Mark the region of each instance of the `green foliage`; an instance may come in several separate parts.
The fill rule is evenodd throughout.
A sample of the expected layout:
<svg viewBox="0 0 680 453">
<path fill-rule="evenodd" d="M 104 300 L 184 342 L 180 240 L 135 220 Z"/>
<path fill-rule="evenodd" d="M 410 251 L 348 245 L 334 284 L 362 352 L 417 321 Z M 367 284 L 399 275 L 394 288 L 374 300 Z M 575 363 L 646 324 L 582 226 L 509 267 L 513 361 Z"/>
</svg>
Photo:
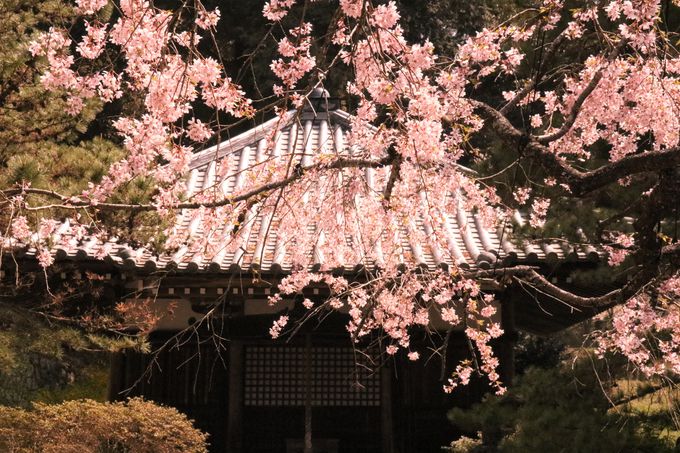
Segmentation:
<svg viewBox="0 0 680 453">
<path fill-rule="evenodd" d="M 3 50 L 0 54 L 0 173 L 10 159 L 18 153 L 39 158 L 45 146 L 60 144 L 64 145 L 72 144 L 79 140 L 82 134 L 101 109 L 99 103 L 93 101 L 88 104 L 80 115 L 72 117 L 65 112 L 66 103 L 61 95 L 47 92 L 40 84 L 39 70 L 43 63 L 34 59 L 28 50 L 28 43 L 50 25 L 68 24 L 74 16 L 72 5 L 62 0 L 7 0 L 0 3 L 0 40 L 3 44 Z"/>
<path fill-rule="evenodd" d="M 520 332 L 518 340 L 515 346 L 515 371 L 517 375 L 522 375 L 530 367 L 549 369 L 557 367 L 561 361 L 565 346 L 561 340 L 555 336 L 543 337 L 528 334 Z"/>
<path fill-rule="evenodd" d="M 122 158 L 122 153 L 118 147 L 107 141 L 99 138 L 72 146 L 67 146 L 51 142 L 27 143 L 14 151 L 7 161 L 5 169 L 0 176 L 0 184 L 6 187 L 23 182 L 30 182 L 33 187 L 50 188 L 65 193 L 75 193 L 85 188 L 88 181 L 99 181 L 113 162 Z"/>
<path fill-rule="evenodd" d="M 409 0 L 398 0 L 397 2 L 402 18 L 401 23 L 404 28 L 405 34 L 411 42 L 418 42 L 428 39 L 434 44 L 438 55 L 444 58 L 450 58 L 454 55 L 456 47 L 468 36 L 473 35 L 484 28 L 494 26 L 526 7 L 527 0 L 437 0 L 431 1 Z"/>
<path fill-rule="evenodd" d="M 463 431 L 471 433 L 480 433 L 481 443 L 466 443 L 471 447 L 467 450 L 460 450 L 462 443 L 455 443 L 456 451 L 513 453 L 552 452 L 586 453 L 599 452 L 650 452 L 659 453 L 672 451 L 670 443 L 660 437 L 661 428 L 643 414 L 622 410 L 612 411 L 610 402 L 592 368 L 584 365 L 571 368 L 560 368 L 548 369 L 530 368 L 503 397 L 490 396 L 470 410 L 453 409 L 449 414 L 450 420 Z"/>
<path fill-rule="evenodd" d="M 25 406 L 32 400 L 55 402 L 67 399 L 82 398 L 104 400 L 107 386 L 108 360 L 107 351 L 113 351 L 128 347 L 144 350 L 144 344 L 134 338 L 124 338 L 120 339 L 87 333 L 77 329 L 43 321 L 35 315 L 14 307 L 0 306 L 0 404 Z"/>
<path fill-rule="evenodd" d="M 29 410 L 0 406 L 0 450 L 25 453 L 38 452 L 64 453 L 77 451 L 85 453 L 165 453 L 176 452 L 199 453 L 207 452 L 207 436 L 193 427 L 191 421 L 177 410 L 135 398 L 126 402 L 102 403 L 91 400 L 70 401 L 56 405 L 37 403 Z"/>
<path fill-rule="evenodd" d="M 680 388 L 676 382 L 669 381 L 626 379 L 616 381 L 616 386 L 612 394 L 612 399 L 617 402 L 617 407 L 610 411 L 623 411 L 634 414 L 646 422 L 639 428 L 645 430 L 654 430 L 659 432 L 660 436 L 668 440 L 672 444 L 680 446 L 680 426 L 678 418 L 680 411 Z"/>
<path fill-rule="evenodd" d="M 99 361 L 87 365 L 79 371 L 73 382 L 61 387 L 57 386 L 43 387 L 37 390 L 31 395 L 31 399 L 36 402 L 40 402 L 48 404 L 55 404 L 70 400 L 91 399 L 100 402 L 105 402 L 107 399 L 107 388 L 108 384 L 110 367 L 107 361 Z"/>
</svg>

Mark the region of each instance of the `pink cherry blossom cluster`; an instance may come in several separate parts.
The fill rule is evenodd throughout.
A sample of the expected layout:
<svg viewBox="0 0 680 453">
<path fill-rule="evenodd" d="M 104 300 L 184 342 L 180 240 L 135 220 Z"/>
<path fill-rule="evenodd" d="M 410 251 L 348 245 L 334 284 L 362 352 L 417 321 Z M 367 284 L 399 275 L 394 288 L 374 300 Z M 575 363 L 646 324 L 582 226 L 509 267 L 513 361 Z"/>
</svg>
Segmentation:
<svg viewBox="0 0 680 453">
<path fill-rule="evenodd" d="M 265 5 L 263 9 L 263 13 L 264 17 L 271 21 L 275 21 L 274 22 L 282 20 L 288 13 L 290 9 L 296 2 L 296 0 L 269 0 Z"/>
<path fill-rule="evenodd" d="M 282 295 L 292 296 L 301 293 L 308 286 L 321 284 L 329 290 L 331 296 L 320 306 L 350 314 L 350 321 L 347 328 L 355 343 L 372 334 L 384 336 L 387 344 L 385 351 L 389 355 L 394 355 L 401 349 L 406 350 L 410 360 L 418 360 L 419 352 L 411 350 L 411 330 L 429 326 L 433 316 L 462 331 L 474 342 L 475 350 L 470 353 L 479 355 L 479 374 L 486 376 L 499 394 L 505 390 L 497 372 L 498 362 L 490 345 L 490 341 L 501 336 L 503 331 L 494 316 L 498 312 L 492 294 L 482 294 L 476 281 L 454 276 L 444 271 L 418 272 L 413 269 L 403 269 L 399 270 L 387 268 L 376 273 L 374 278 L 367 283 L 349 282 L 345 278 L 301 270 L 283 279 L 279 286 L 280 293 L 270 297 L 270 304 L 275 305 L 282 300 Z M 272 327 L 272 335 L 277 338 L 280 334 L 280 319 Z M 304 302 L 306 308 L 311 309 L 314 305 L 310 302 Z M 446 389 L 453 388 L 450 382 Z"/>
<path fill-rule="evenodd" d="M 520 206 L 526 204 L 532 192 L 532 188 L 530 187 L 520 187 L 515 190 L 513 194 L 514 199 L 515 199 Z"/>
<path fill-rule="evenodd" d="M 610 266 L 617 266 L 621 264 L 630 253 L 635 243 L 632 235 L 620 232 L 611 233 L 611 245 L 605 245 L 604 248 L 608 254 L 608 262 Z"/>
<path fill-rule="evenodd" d="M 271 337 L 275 339 L 279 337 L 284 329 L 288 322 L 289 317 L 285 315 L 282 315 L 274 322 L 269 332 Z"/>
<path fill-rule="evenodd" d="M 94 185 L 81 195 L 87 200 L 102 201 L 122 184 L 136 177 L 155 175 L 161 184 L 155 203 L 165 212 L 179 201 L 179 197 L 184 191 L 182 182 L 192 150 L 178 143 L 185 137 L 199 143 L 212 137 L 211 126 L 196 120 L 190 120 L 186 129 L 176 122 L 192 111 L 192 104 L 200 98 L 206 105 L 238 117 L 252 114 L 250 100 L 245 97 L 243 91 L 226 76 L 217 61 L 192 54 L 190 58 L 171 51 L 171 41 L 194 46 L 185 39 L 187 31 L 177 32 L 168 29 L 170 14 L 166 11 L 154 8 L 145 0 L 123 0 L 120 5 L 121 16 L 111 25 L 85 21 L 86 33 L 76 47 L 79 54 L 86 59 L 98 59 L 107 44 L 118 48 L 125 58 L 126 65 L 122 71 L 116 72 L 104 70 L 80 77 L 73 68 L 78 63 L 68 51 L 71 43 L 64 30 L 51 29 L 30 44 L 32 54 L 47 57 L 47 67 L 42 78 L 43 86 L 53 90 L 67 90 L 68 113 L 78 114 L 83 107 L 85 99 L 97 97 L 107 103 L 122 96 L 123 90 L 138 92 L 144 96 L 144 111 L 136 118 L 120 118 L 114 124 L 122 137 L 128 154 L 125 159 L 114 164 L 100 184 Z M 219 18 L 219 10 L 207 11 L 199 2 L 197 26 L 207 29 L 214 28 Z M 106 3 L 91 2 L 79 4 L 86 14 L 91 14 Z M 158 168 L 159 160 L 170 162 L 166 166 Z"/>
<path fill-rule="evenodd" d="M 192 118 L 188 123 L 187 136 L 192 140 L 199 142 L 203 142 L 211 138 L 213 134 L 212 130 L 204 123 L 199 119 Z"/>
<path fill-rule="evenodd" d="M 637 47 L 642 51 L 645 52 L 654 48 L 656 36 L 655 23 L 659 14 L 661 6 L 660 0 L 613 0 L 604 8 L 608 16 L 611 20 L 615 21 L 622 17 L 627 20 L 619 25 L 619 29 L 621 36 L 629 40 L 631 44 Z"/>
<path fill-rule="evenodd" d="M 340 0 L 340 5 L 342 10 L 344 14 L 351 18 L 358 18 L 361 16 L 365 2 L 362 0 Z"/>
<path fill-rule="evenodd" d="M 80 12 L 84 15 L 92 15 L 96 13 L 102 9 L 102 8 L 108 4 L 108 0 L 76 0 L 76 4 L 77 4 Z"/>
<path fill-rule="evenodd" d="M 78 45 L 77 50 L 84 58 L 91 59 L 95 59 L 102 53 L 106 40 L 107 28 L 107 24 L 91 24 L 87 21 L 85 21 L 86 33 L 82 40 Z"/>
<path fill-rule="evenodd" d="M 623 354 L 640 372 L 649 377 L 675 375 L 680 374 L 680 309 L 678 303 L 680 299 L 680 277 L 676 275 L 661 284 L 657 293 L 653 295 L 642 293 L 632 298 L 622 305 L 615 308 L 611 318 L 612 327 L 596 334 L 599 353 L 613 352 Z"/>
<path fill-rule="evenodd" d="M 447 393 L 451 393 L 454 389 L 460 385 L 464 386 L 469 384 L 471 378 L 474 372 L 474 368 L 471 366 L 471 362 L 468 359 L 457 366 L 451 378 L 448 379 L 447 383 L 444 387 L 444 391 Z"/>
<path fill-rule="evenodd" d="M 614 161 L 636 152 L 638 138 L 648 133 L 654 134 L 654 149 L 659 150 L 674 146 L 678 141 L 678 125 L 677 104 L 680 94 L 675 83 L 680 66 L 675 61 L 668 66 L 655 60 L 640 58 L 617 58 L 609 63 L 602 57 L 591 57 L 577 78 L 570 78 L 565 81 L 566 92 L 557 102 L 552 93 L 547 93 L 544 99 L 546 111 L 568 113 L 576 100 L 598 70 L 602 70 L 605 75 L 583 105 L 573 128 L 562 138 L 551 144 L 551 149 L 557 154 L 565 157 L 569 155 L 588 158 L 587 147 L 598 141 L 611 144 L 610 159 Z M 551 118 L 546 133 L 551 133 L 558 129 Z"/>
<path fill-rule="evenodd" d="M 293 89 L 304 75 L 311 71 L 315 66 L 316 62 L 315 57 L 310 55 L 311 41 L 310 35 L 312 28 L 311 23 L 305 23 L 300 26 L 294 28 L 289 31 L 289 37 L 285 37 L 279 41 L 278 49 L 279 53 L 282 57 L 272 62 L 271 68 L 275 75 L 280 78 L 287 89 Z M 280 88 L 275 87 L 275 91 L 281 92 Z"/>
<path fill-rule="evenodd" d="M 50 218 L 38 218 L 36 227 L 32 226 L 28 218 L 24 215 L 17 214 L 11 212 L 11 234 L 9 238 L 0 237 L 2 247 L 21 245 L 35 249 L 36 257 L 40 266 L 46 269 L 54 263 L 54 246 L 72 246 L 82 240 L 87 232 L 83 225 L 76 223 L 72 225 L 68 222 L 64 223 Z M 22 205 L 22 197 L 16 197 L 14 206 Z"/>
<path fill-rule="evenodd" d="M 215 8 L 214 10 L 210 11 L 205 10 L 204 8 L 200 8 L 197 16 L 196 23 L 201 29 L 207 30 L 212 29 L 216 27 L 221 15 L 219 8 Z"/>
<path fill-rule="evenodd" d="M 543 227 L 545 223 L 548 210 L 550 206 L 550 200 L 546 198 L 539 197 L 534 199 L 531 208 L 530 225 L 535 228 L 539 228 Z"/>
</svg>

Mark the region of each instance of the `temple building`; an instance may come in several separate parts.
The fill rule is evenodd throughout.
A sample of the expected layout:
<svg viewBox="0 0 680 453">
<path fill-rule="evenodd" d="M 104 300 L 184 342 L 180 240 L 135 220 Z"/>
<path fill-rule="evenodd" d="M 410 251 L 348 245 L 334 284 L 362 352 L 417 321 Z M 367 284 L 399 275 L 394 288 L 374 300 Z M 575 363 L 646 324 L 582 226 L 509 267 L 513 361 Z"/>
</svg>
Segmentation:
<svg viewBox="0 0 680 453">
<path fill-rule="evenodd" d="M 421 360 L 411 362 L 399 356 L 380 364 L 354 349 L 346 329 L 347 316 L 334 312 L 318 322 L 304 324 L 294 336 L 273 340 L 268 332 L 273 320 L 286 311 L 293 319 L 304 311 L 295 297 L 273 307 L 266 302 L 291 268 L 289 244 L 278 240 L 276 219 L 253 211 L 241 243 L 208 259 L 190 247 L 156 255 L 149 250 L 112 242 L 105 258 L 97 258 L 104 244 L 88 239 L 54 249 L 56 263 L 49 271 L 68 279 L 68 273 L 88 270 L 103 276 L 103 284 L 119 297 L 151 298 L 158 313 L 166 313 L 151 336 L 151 342 L 162 350 L 154 355 L 128 351 L 116 354 L 112 359 L 109 395 L 112 400 L 138 395 L 178 408 L 196 421 L 198 427 L 210 433 L 211 451 L 239 453 L 302 453 L 305 432 L 311 430 L 315 453 L 385 453 L 436 452 L 456 437 L 445 415 L 451 407 L 472 405 L 486 389 L 486 384 L 479 380 L 449 395 L 441 387 L 457 362 L 470 355 L 462 330 L 445 331 L 433 324 L 431 331 L 413 335 L 414 347 L 423 351 Z M 405 235 L 403 242 L 408 258 L 429 269 L 456 265 L 464 269 L 508 268 L 522 264 L 534 264 L 549 281 L 578 292 L 571 279 L 573 271 L 597 267 L 603 256 L 594 249 L 568 246 L 564 243 L 534 244 L 485 228 L 479 216 L 460 207 L 448 218 L 448 250 L 440 250 Z M 310 153 L 331 139 L 336 147 L 343 148 L 351 117 L 320 92 L 310 102 L 323 101 L 287 115 L 285 123 L 276 118 L 193 156 L 187 187 L 188 196 L 219 183 L 226 197 L 238 187 L 243 170 L 266 154 L 284 150 Z M 501 360 L 501 379 L 508 383 L 513 377 L 513 346 L 519 330 L 542 335 L 554 333 L 594 314 L 572 309 L 532 289 L 492 280 L 482 281 L 483 288 L 496 294 L 504 334 L 494 345 Z M 176 226 L 191 235 L 202 235 L 203 225 L 187 212 L 179 213 Z M 351 280 L 363 279 L 363 262 L 335 271 Z M 321 302 L 328 294 L 323 285 L 307 287 L 304 297 Z M 233 168 L 220 182 L 217 169 L 221 157 L 230 155 Z M 314 268 L 323 267 L 323 255 L 310 250 Z M 446 359 L 427 360 L 427 352 L 436 350 Z M 26 250 L 21 260 L 32 260 L 34 251 Z M 276 136 L 274 148 L 267 140 Z"/>
</svg>

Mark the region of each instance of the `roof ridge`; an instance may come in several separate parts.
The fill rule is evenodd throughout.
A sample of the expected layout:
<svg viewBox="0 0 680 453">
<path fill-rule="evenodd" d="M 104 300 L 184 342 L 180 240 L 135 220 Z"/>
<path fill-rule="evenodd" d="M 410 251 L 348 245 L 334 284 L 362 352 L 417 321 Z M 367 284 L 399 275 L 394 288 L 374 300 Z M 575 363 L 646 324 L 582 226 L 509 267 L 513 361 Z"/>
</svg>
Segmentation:
<svg viewBox="0 0 680 453">
<path fill-rule="evenodd" d="M 207 164 L 210 160 L 220 159 L 231 152 L 239 150 L 263 138 L 274 129 L 282 130 L 291 125 L 297 111 L 295 110 L 290 110 L 285 113 L 283 118 L 276 116 L 265 122 L 239 134 L 234 137 L 228 138 L 216 144 L 193 155 L 189 165 L 189 171 Z M 282 123 L 282 127 L 277 127 Z"/>
<path fill-rule="evenodd" d="M 241 150 L 243 147 L 251 145 L 265 137 L 274 130 L 282 131 L 291 126 L 296 119 L 306 121 L 313 120 L 334 120 L 342 127 L 348 128 L 350 125 L 351 114 L 339 109 L 335 109 L 330 111 L 315 112 L 313 117 L 307 117 L 308 112 L 302 112 L 298 110 L 290 110 L 285 113 L 283 118 L 277 116 L 236 136 L 222 141 L 208 148 L 198 152 L 193 155 L 189 164 L 189 171 L 196 169 L 208 163 L 213 160 L 221 159 L 230 153 Z"/>
</svg>

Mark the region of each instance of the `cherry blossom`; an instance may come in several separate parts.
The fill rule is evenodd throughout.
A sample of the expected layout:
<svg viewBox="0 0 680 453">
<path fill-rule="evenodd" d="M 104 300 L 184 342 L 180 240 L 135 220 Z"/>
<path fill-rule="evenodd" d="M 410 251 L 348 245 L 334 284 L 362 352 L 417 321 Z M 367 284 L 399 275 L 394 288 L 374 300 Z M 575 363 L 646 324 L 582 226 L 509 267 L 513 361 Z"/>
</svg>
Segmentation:
<svg viewBox="0 0 680 453">
<path fill-rule="evenodd" d="M 203 29 L 208 29 L 215 28 L 219 20 L 221 14 L 218 8 L 211 11 L 207 11 L 202 9 L 198 12 L 198 16 L 196 20 L 196 24 Z"/>
<path fill-rule="evenodd" d="M 530 187 L 519 187 L 521 188 L 517 188 L 513 194 L 513 198 L 516 200 L 519 205 L 524 205 L 528 200 L 531 194 L 532 190 Z"/>
<path fill-rule="evenodd" d="M 291 38 L 285 37 L 279 42 L 278 51 L 286 60 L 280 58 L 271 63 L 271 70 L 280 78 L 285 86 L 290 89 L 295 87 L 298 81 L 306 74 L 314 68 L 315 64 L 315 57 L 310 55 L 311 39 L 310 35 L 312 27 L 308 22 L 299 27 L 296 27 L 290 30 Z"/>
<path fill-rule="evenodd" d="M 677 277 L 673 277 L 664 287 L 669 292 L 659 295 L 659 299 L 655 302 L 647 295 L 643 295 L 632 298 L 625 304 L 616 309 L 613 318 L 613 328 L 598 333 L 597 338 L 600 354 L 609 351 L 621 352 L 640 371 L 648 376 L 661 375 L 668 373 L 676 374 L 680 372 L 680 311 L 676 302 L 680 293 L 677 292 Z"/>
<path fill-rule="evenodd" d="M 54 259 L 49 250 L 49 249 L 40 247 L 36 256 L 37 256 L 38 263 L 44 268 L 51 266 L 54 261 Z"/>
<path fill-rule="evenodd" d="M 272 21 L 279 21 L 284 18 L 287 14 L 289 10 L 296 2 L 295 0 L 269 0 L 265 5 L 263 11 L 263 15 L 268 19 Z"/>
<path fill-rule="evenodd" d="M 198 142 L 202 142 L 207 140 L 212 137 L 212 132 L 209 127 L 202 123 L 200 119 L 196 119 L 192 118 L 188 123 L 187 136 L 191 139 Z"/>
<path fill-rule="evenodd" d="M 96 13 L 108 4 L 108 0 L 76 0 L 76 3 L 82 14 L 87 15 L 92 15 Z"/>
<path fill-rule="evenodd" d="M 284 329 L 288 322 L 288 316 L 284 315 L 282 315 L 279 319 L 275 321 L 269 332 L 272 338 L 278 338 L 281 334 L 282 330 Z"/>
<path fill-rule="evenodd" d="M 18 216 L 13 219 L 12 224 L 12 233 L 13 237 L 20 241 L 26 241 L 30 239 L 31 235 L 31 229 L 25 216 Z"/>
<path fill-rule="evenodd" d="M 532 227 L 539 228 L 545 224 L 547 212 L 549 208 L 550 204 L 550 200 L 543 198 L 535 198 L 532 204 L 531 211 L 530 223 Z"/>
<path fill-rule="evenodd" d="M 86 34 L 82 41 L 78 45 L 77 50 L 84 58 L 91 59 L 97 58 L 101 53 L 105 44 L 107 26 L 106 24 L 100 25 L 93 25 L 86 21 L 85 20 Z"/>
</svg>

